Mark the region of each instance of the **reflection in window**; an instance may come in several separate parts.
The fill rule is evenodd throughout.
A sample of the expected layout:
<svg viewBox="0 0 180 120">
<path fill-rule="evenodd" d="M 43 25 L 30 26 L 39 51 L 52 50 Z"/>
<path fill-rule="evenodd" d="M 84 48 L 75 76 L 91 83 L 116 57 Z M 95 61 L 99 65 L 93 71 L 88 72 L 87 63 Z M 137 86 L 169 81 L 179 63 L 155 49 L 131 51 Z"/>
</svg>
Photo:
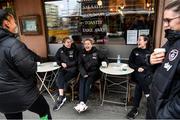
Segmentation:
<svg viewBox="0 0 180 120">
<path fill-rule="evenodd" d="M 138 33 L 136 37 L 141 34 L 149 34 L 152 36 L 153 25 L 154 21 L 154 0 L 96 0 L 72 0 L 50 1 L 46 0 L 45 4 L 45 8 L 47 25 L 48 29 L 49 43 L 61 43 L 62 38 L 66 36 L 72 36 L 76 42 L 80 42 L 81 38 L 89 37 L 95 39 L 96 43 L 105 44 L 105 43 L 112 44 L 112 43 L 119 44 L 125 44 L 127 40 L 127 36 L 129 32 L 128 30 L 134 30 Z"/>
</svg>

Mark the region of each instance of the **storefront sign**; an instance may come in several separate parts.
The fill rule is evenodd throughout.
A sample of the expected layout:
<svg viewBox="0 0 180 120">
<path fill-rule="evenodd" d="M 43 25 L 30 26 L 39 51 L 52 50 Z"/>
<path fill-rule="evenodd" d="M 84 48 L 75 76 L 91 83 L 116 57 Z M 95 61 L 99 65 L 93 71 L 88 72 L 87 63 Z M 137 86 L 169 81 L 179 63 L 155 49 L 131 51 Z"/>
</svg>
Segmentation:
<svg viewBox="0 0 180 120">
<path fill-rule="evenodd" d="M 95 9 L 104 8 L 102 6 L 94 5 L 86 5 L 81 7 L 83 8 L 81 9 Z"/>
<path fill-rule="evenodd" d="M 83 28 L 82 31 L 85 32 L 97 32 L 95 33 L 99 32 L 103 32 L 107 31 L 103 28 L 101 27 L 99 28 L 93 28 L 95 29 L 91 28 Z"/>
<path fill-rule="evenodd" d="M 84 21 L 85 26 L 86 25 L 89 25 L 102 24 L 102 20 L 95 20 L 93 21 Z"/>
<path fill-rule="evenodd" d="M 94 20 L 85 20 L 87 19 L 83 20 L 82 25 L 83 25 L 82 28 L 82 32 L 86 34 L 87 32 L 87 34 L 90 33 L 96 33 L 105 32 L 106 30 L 102 27 L 103 25 L 103 21 L 101 20 L 96 19 Z"/>
</svg>

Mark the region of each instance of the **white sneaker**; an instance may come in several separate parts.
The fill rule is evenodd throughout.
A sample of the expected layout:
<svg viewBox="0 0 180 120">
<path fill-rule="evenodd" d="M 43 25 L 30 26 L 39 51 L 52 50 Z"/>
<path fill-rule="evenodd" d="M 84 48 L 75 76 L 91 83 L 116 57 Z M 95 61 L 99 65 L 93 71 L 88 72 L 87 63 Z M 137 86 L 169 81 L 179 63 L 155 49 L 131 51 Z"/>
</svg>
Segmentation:
<svg viewBox="0 0 180 120">
<path fill-rule="evenodd" d="M 74 107 L 74 108 L 76 111 L 80 113 L 87 110 L 88 106 L 83 102 L 81 102 Z"/>
</svg>

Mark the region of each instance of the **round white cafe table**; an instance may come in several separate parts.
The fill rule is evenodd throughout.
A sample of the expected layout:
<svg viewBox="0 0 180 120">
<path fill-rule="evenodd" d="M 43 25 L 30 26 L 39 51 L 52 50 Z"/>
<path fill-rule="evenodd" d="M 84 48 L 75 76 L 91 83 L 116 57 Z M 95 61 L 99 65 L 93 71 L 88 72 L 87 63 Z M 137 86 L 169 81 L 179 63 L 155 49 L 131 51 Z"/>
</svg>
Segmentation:
<svg viewBox="0 0 180 120">
<path fill-rule="evenodd" d="M 41 84 L 39 89 L 41 92 L 42 87 L 44 86 L 44 87 L 48 93 L 51 97 L 54 102 L 55 102 L 55 100 L 51 93 L 50 92 L 48 88 L 52 85 L 55 80 L 56 77 L 58 73 L 58 68 L 59 70 L 60 66 L 58 66 L 56 62 L 46 62 L 44 63 L 39 64 L 41 65 L 37 65 L 37 70 L 36 74 L 38 78 L 41 82 Z M 47 78 L 47 74 L 48 72 L 52 72 L 53 76 L 53 78 L 51 80 L 51 85 L 48 84 L 48 86 L 44 85 L 46 84 L 44 83 Z M 43 73 L 43 77 L 39 77 L 41 76 L 38 74 Z"/>
<path fill-rule="evenodd" d="M 37 66 L 37 72 L 47 72 L 56 70 L 60 68 L 59 64 L 58 66 L 56 62 L 44 62 L 46 63 L 41 63 L 41 64 Z M 55 66 L 55 64 L 56 64 L 56 65 Z"/>
<path fill-rule="evenodd" d="M 105 102 L 113 103 L 117 104 L 121 104 L 125 105 L 125 109 L 127 110 L 128 95 L 129 79 L 129 75 L 135 70 L 131 68 L 127 65 L 129 64 L 123 63 L 109 63 L 108 67 L 102 67 L 101 65 L 100 70 L 104 75 L 104 79 L 105 81 L 103 89 L 103 94 L 101 106 Z M 117 91 L 111 90 L 111 92 L 120 93 L 126 94 L 125 95 L 125 102 L 119 101 L 117 101 L 105 99 L 105 95 L 106 89 L 107 87 L 110 92 L 110 87 L 113 88 L 111 87 L 116 86 L 120 87 L 125 90 L 125 92 L 123 91 Z M 113 79 L 112 78 L 119 78 L 118 79 L 118 81 L 114 82 Z M 107 79 L 108 76 L 111 76 L 112 77 L 110 80 L 109 78 Z M 109 84 L 107 84 L 107 80 L 108 81 Z"/>
<path fill-rule="evenodd" d="M 129 64 L 123 63 L 109 63 L 108 67 L 102 67 L 101 65 L 100 70 L 100 71 L 106 74 L 113 75 L 125 75 L 130 74 L 135 70 L 131 68 L 127 65 Z"/>
</svg>

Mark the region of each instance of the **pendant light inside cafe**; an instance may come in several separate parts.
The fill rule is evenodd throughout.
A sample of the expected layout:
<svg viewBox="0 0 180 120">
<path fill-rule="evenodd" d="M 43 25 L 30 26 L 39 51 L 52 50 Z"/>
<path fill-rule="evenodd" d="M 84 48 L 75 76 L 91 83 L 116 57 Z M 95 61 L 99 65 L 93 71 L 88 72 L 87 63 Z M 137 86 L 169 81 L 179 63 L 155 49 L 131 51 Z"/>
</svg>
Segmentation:
<svg viewBox="0 0 180 120">
<path fill-rule="evenodd" d="M 98 6 L 102 6 L 102 0 L 98 0 L 97 3 Z"/>
</svg>

